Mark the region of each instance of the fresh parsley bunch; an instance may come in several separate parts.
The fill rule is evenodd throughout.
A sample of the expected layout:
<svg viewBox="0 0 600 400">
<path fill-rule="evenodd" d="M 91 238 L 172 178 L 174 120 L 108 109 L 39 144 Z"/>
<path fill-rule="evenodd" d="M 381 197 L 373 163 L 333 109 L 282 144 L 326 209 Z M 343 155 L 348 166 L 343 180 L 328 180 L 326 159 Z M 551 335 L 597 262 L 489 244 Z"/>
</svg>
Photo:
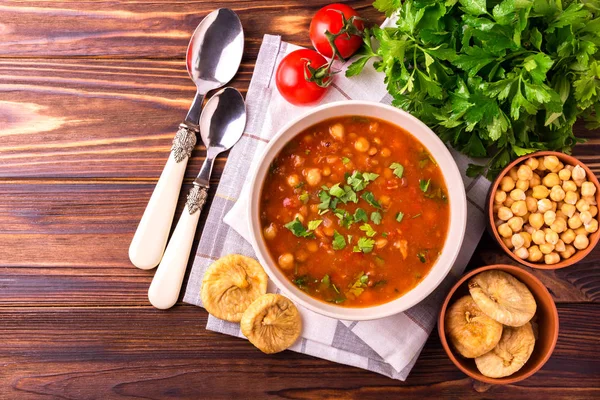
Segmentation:
<svg viewBox="0 0 600 400">
<path fill-rule="evenodd" d="M 592 129 L 600 126 L 600 0 L 404 0 L 376 0 L 374 6 L 388 16 L 398 13 L 397 27 L 382 29 L 375 27 L 367 32 L 360 57 L 346 71 L 347 76 L 359 75 L 369 59 L 376 57 L 375 68 L 385 73 L 385 83 L 395 106 L 405 109 L 429 125 L 443 140 L 471 157 L 492 157 L 486 166 L 471 165 L 467 172 L 471 176 L 483 173 L 493 176 L 514 158 L 539 150 L 554 150 L 569 152 L 574 144 L 581 140 L 574 136 L 572 126 L 581 115 Z M 372 46 L 371 35 L 377 40 L 379 46 Z"/>
</svg>

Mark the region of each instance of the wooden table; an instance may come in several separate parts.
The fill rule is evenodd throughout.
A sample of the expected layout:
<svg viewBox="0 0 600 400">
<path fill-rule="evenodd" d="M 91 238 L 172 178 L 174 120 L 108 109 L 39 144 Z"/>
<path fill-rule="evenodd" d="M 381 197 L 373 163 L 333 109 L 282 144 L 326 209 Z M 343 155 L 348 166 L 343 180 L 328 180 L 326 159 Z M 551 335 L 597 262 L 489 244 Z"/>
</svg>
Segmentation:
<svg viewBox="0 0 600 400">
<path fill-rule="evenodd" d="M 516 385 L 491 387 L 477 384 L 457 370 L 444 353 L 436 334 L 432 335 L 408 380 L 404 384 L 370 372 L 290 352 L 266 356 L 244 341 L 203 330 L 208 314 L 200 308 L 182 304 L 166 312 L 153 309 L 147 301 L 147 290 L 154 272 L 135 269 L 128 260 L 127 248 L 168 154 L 176 126 L 185 115 L 195 90 L 185 71 L 184 56 L 190 34 L 206 13 L 217 7 L 230 7 L 239 14 L 247 34 L 245 58 L 233 85 L 246 91 L 263 33 L 281 34 L 287 41 L 309 46 L 307 29 L 311 15 L 329 1 L 190 1 L 158 0 L 150 2 L 105 0 L 101 2 L 4 0 L 0 2 L 0 304 L 0 399 L 58 398 L 62 399 L 157 398 L 390 398 L 399 396 L 465 398 L 497 397 L 520 398 L 564 397 L 588 399 L 600 396 L 600 249 L 596 249 L 584 263 L 559 271 L 532 271 L 547 284 L 557 302 L 561 322 L 559 340 L 552 358 L 538 374 Z M 600 140 L 579 125 L 576 134 L 591 139 L 574 152 L 598 174 L 600 170 Z M 512 263 L 485 234 L 469 267 L 499 262 Z M 188 190 L 205 154 L 198 146 L 188 168 L 184 190 Z M 365 1 L 350 1 L 365 16 L 380 23 L 382 16 Z M 217 184 L 226 159 L 220 158 L 212 182 Z"/>
</svg>

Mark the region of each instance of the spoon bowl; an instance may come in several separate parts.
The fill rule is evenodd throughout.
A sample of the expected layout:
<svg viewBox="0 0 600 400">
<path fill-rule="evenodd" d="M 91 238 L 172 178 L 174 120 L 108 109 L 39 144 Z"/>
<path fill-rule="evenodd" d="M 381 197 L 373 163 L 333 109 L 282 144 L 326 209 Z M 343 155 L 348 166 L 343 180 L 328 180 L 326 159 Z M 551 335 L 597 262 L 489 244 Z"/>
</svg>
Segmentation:
<svg viewBox="0 0 600 400">
<path fill-rule="evenodd" d="M 246 113 L 244 100 L 240 92 L 232 88 L 228 87 L 221 90 L 207 103 L 200 119 L 200 134 L 203 142 L 207 148 L 215 148 L 224 151 L 230 149 L 240 138 L 243 132 L 246 121 Z"/>
</svg>

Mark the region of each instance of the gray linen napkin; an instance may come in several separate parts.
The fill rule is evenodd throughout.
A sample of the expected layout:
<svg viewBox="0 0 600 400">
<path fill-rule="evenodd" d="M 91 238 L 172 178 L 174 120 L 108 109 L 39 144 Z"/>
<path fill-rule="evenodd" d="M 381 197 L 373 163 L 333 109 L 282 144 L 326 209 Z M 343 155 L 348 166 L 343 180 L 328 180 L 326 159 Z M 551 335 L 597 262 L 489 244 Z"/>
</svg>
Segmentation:
<svg viewBox="0 0 600 400">
<path fill-rule="evenodd" d="M 463 182 L 449 182 L 450 185 L 464 183 L 468 199 L 468 227 L 461 251 L 449 275 L 436 291 L 421 303 L 403 313 L 376 321 L 340 321 L 325 317 L 300 307 L 303 323 L 302 337 L 292 346 L 290 350 L 373 371 L 395 379 L 405 380 L 413 366 L 436 322 L 437 314 L 443 298 L 449 287 L 463 271 L 476 247 L 484 230 L 485 220 L 483 208 L 490 182 L 483 178 L 468 179 L 464 173 L 470 159 L 452 150 L 451 151 L 463 175 Z M 282 126 L 291 119 L 306 113 L 309 109 L 290 105 L 279 95 L 274 83 L 274 72 L 281 58 L 299 47 L 283 42 L 279 36 L 265 35 L 259 53 L 255 69 L 246 98 L 248 114 L 248 122 L 244 136 L 230 153 L 204 228 L 184 297 L 185 302 L 201 306 L 200 292 L 202 277 L 207 267 L 216 259 L 226 254 L 237 253 L 255 257 L 252 247 L 244 238 L 247 234 L 246 202 L 248 190 L 245 183 L 266 145 Z M 368 66 L 362 75 L 349 79 L 339 74 L 334 85 L 320 104 L 349 99 L 374 101 L 388 104 L 392 101 L 385 89 L 382 75 Z M 206 329 L 243 338 L 238 325 L 209 316 Z M 269 292 L 278 292 L 277 288 L 270 282 Z"/>
</svg>

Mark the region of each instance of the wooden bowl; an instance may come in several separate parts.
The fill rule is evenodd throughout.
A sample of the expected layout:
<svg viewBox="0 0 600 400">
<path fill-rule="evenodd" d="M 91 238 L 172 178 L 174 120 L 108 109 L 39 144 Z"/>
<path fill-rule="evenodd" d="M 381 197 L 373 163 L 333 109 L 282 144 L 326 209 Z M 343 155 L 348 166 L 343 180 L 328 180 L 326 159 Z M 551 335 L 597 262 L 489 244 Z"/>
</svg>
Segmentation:
<svg viewBox="0 0 600 400">
<path fill-rule="evenodd" d="M 559 318 L 555 304 L 550 294 L 542 282 L 530 273 L 519 267 L 508 265 L 491 265 L 476 269 L 466 274 L 452 287 L 445 300 L 438 318 L 438 332 L 444 349 L 451 360 L 462 372 L 477 380 L 492 384 L 511 384 L 525 379 L 537 372 L 549 359 L 555 347 L 557 341 L 559 328 Z M 473 359 L 464 358 L 450 346 L 446 337 L 444 321 L 447 307 L 463 296 L 469 293 L 467 284 L 469 279 L 475 275 L 486 270 L 500 270 L 512 275 L 527 286 L 535 298 L 537 305 L 536 314 L 539 334 L 535 344 L 533 352 L 527 362 L 520 370 L 509 376 L 502 378 L 490 378 L 481 374 L 477 368 Z"/>
<path fill-rule="evenodd" d="M 543 151 L 526 155 L 517 159 L 508 165 L 498 176 L 491 186 L 486 205 L 488 217 L 487 222 L 488 229 L 505 252 L 516 261 L 531 268 L 542 269 L 558 269 L 570 266 L 584 259 L 593 249 L 597 244 L 600 238 L 600 229 L 588 236 L 590 242 L 588 247 L 583 250 L 579 250 L 571 257 L 567 259 L 551 265 L 543 263 L 534 263 L 519 258 L 506 246 L 498 232 L 495 223 L 493 208 L 495 195 L 501 180 L 509 172 L 512 167 L 519 164 L 532 157 L 537 157 L 553 155 L 566 165 L 580 165 L 586 172 L 586 179 L 591 182 L 596 186 L 596 201 L 600 206 L 600 184 L 594 173 L 583 163 L 574 157 L 559 152 L 547 151 Z M 594 218 L 600 218 L 599 214 Z"/>
</svg>

